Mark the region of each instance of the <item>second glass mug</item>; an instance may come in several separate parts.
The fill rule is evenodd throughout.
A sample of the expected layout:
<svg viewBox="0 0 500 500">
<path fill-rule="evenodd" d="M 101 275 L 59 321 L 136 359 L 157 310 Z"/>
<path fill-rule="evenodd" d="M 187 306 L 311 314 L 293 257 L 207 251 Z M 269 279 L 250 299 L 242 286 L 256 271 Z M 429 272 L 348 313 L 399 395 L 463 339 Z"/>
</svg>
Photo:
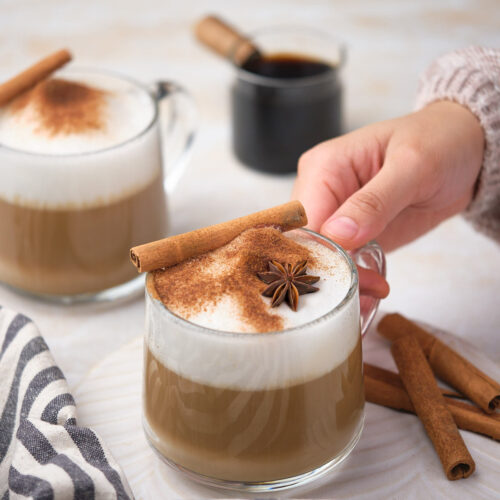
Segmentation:
<svg viewBox="0 0 500 500">
<path fill-rule="evenodd" d="M 359 440 L 364 423 L 364 394 L 362 368 L 361 339 L 378 307 L 378 300 L 369 300 L 360 306 L 358 275 L 354 261 L 385 275 L 385 259 L 382 249 L 373 241 L 351 256 L 334 242 L 310 230 L 298 229 L 300 235 L 317 241 L 343 257 L 351 273 L 349 290 L 341 302 L 323 316 L 301 326 L 282 331 L 256 334 L 228 332 L 205 328 L 180 318 L 165 307 L 156 292 L 152 274 L 148 275 L 146 282 L 146 327 L 144 351 L 143 423 L 147 439 L 163 461 L 199 482 L 218 487 L 255 492 L 284 489 L 304 484 L 323 475 L 346 458 Z"/>
<path fill-rule="evenodd" d="M 191 98 L 185 90 L 173 82 L 158 82 L 149 87 L 116 73 L 101 70 L 69 69 L 58 72 L 54 76 L 85 82 L 102 81 L 134 93 L 151 104 L 151 118 L 144 128 L 128 139 L 106 148 L 82 153 L 56 154 L 35 153 L 12 148 L 0 143 L 0 175 L 6 196 L 0 195 L 0 281 L 22 292 L 53 301 L 70 303 L 93 300 L 111 300 L 128 295 L 143 288 L 143 280 L 129 262 L 129 249 L 135 245 L 166 237 L 168 221 L 165 192 L 170 195 L 186 164 L 195 132 L 195 109 Z M 41 182 L 33 182 L 34 171 L 40 176 Z"/>
</svg>

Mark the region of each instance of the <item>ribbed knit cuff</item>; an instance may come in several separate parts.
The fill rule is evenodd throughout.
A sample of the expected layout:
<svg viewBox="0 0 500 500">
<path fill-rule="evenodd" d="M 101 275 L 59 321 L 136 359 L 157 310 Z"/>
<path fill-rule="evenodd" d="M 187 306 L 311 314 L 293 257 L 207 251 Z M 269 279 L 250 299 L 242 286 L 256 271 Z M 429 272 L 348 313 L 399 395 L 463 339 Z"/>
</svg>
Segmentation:
<svg viewBox="0 0 500 500">
<path fill-rule="evenodd" d="M 441 56 L 426 71 L 421 78 L 416 102 L 416 109 L 420 109 L 433 102 L 441 100 L 451 100 L 466 107 L 477 116 L 483 128 L 485 136 L 485 146 L 483 162 L 474 198 L 463 214 L 477 229 L 500 242 L 500 50 L 480 47 L 470 47 Z"/>
</svg>

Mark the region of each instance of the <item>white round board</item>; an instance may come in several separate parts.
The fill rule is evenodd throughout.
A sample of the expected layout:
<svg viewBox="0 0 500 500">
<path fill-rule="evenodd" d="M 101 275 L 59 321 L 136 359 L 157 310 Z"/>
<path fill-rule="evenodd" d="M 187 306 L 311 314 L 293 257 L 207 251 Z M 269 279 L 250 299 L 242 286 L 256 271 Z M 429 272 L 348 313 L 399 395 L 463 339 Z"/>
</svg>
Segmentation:
<svg viewBox="0 0 500 500">
<path fill-rule="evenodd" d="M 98 432 L 122 467 L 137 499 L 181 499 L 250 498 L 359 499 L 487 499 L 500 498 L 500 443 L 485 437 L 468 432 L 461 433 L 476 463 L 476 472 L 468 479 L 451 482 L 446 479 L 439 460 L 421 424 L 415 416 L 367 403 L 365 427 L 361 439 L 349 458 L 319 482 L 274 494 L 245 495 L 240 493 L 209 488 L 193 482 L 161 462 L 146 442 L 141 422 L 142 360 L 143 341 L 140 337 L 109 355 L 91 370 L 74 391 L 78 410 L 79 424 L 91 427 Z M 433 330 L 441 339 L 495 379 L 500 380 L 500 367 L 465 341 L 448 333 Z M 387 343 L 372 328 L 363 341 L 364 361 L 396 371 Z"/>
</svg>

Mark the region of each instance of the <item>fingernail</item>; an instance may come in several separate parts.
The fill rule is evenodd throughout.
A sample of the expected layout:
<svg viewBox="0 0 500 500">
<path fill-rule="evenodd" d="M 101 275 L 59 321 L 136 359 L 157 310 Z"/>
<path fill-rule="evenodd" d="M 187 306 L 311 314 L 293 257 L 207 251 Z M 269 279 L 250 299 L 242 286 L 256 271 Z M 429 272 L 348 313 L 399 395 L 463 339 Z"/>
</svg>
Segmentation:
<svg viewBox="0 0 500 500">
<path fill-rule="evenodd" d="M 342 216 L 327 222 L 325 226 L 325 231 L 334 239 L 336 237 L 342 239 L 349 239 L 354 237 L 357 233 L 359 228 L 357 223 L 349 217 L 345 216 Z"/>
</svg>

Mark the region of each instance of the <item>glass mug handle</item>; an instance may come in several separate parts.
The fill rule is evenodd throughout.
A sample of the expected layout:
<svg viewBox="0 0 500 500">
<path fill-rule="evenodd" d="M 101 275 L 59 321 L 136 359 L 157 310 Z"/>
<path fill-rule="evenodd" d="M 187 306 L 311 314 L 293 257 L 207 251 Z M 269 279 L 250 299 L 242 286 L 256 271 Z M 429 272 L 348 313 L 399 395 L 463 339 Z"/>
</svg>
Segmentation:
<svg viewBox="0 0 500 500">
<path fill-rule="evenodd" d="M 371 241 L 355 251 L 350 252 L 351 256 L 356 264 L 360 266 L 377 272 L 385 278 L 386 274 L 386 261 L 384 252 L 378 243 L 374 241 Z M 361 335 L 365 334 L 377 311 L 380 300 L 370 296 L 360 296 L 361 320 Z"/>
<path fill-rule="evenodd" d="M 158 81 L 153 84 L 153 97 L 158 101 L 160 108 L 160 122 L 162 133 L 162 146 L 164 169 L 164 185 L 168 196 L 172 193 L 183 174 L 190 157 L 197 126 L 197 110 L 193 99 L 190 93 L 177 83 L 170 81 Z"/>
</svg>

